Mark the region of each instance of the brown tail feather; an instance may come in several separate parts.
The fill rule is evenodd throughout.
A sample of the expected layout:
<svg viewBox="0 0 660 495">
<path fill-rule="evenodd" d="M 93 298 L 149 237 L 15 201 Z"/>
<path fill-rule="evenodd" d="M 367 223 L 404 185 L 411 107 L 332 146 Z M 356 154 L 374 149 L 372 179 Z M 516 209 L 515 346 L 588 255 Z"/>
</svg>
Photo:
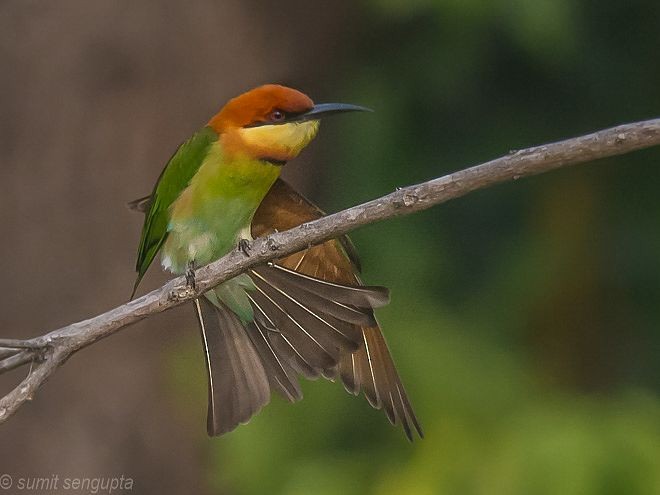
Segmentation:
<svg viewBox="0 0 660 495">
<path fill-rule="evenodd" d="M 245 423 L 265 405 L 270 401 L 270 392 L 268 380 L 261 361 L 243 326 L 234 313 L 221 304 L 215 305 L 204 297 L 194 300 L 202 334 L 206 359 L 209 383 L 209 403 L 207 421 L 208 435 L 215 436 L 231 431 L 240 424 Z"/>
<path fill-rule="evenodd" d="M 290 402 L 295 402 L 302 399 L 303 395 L 294 370 L 274 347 L 268 335 L 268 330 L 256 321 L 246 327 L 247 332 L 251 339 L 254 346 L 262 360 L 270 385 L 271 389 L 277 391 L 282 397 Z"/>
</svg>

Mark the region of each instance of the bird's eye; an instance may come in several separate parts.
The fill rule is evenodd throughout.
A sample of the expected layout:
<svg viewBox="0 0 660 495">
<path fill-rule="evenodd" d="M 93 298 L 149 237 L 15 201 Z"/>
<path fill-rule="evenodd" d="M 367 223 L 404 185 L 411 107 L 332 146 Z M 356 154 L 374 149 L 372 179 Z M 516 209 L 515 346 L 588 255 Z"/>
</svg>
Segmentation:
<svg viewBox="0 0 660 495">
<path fill-rule="evenodd" d="M 284 120 L 285 116 L 284 112 L 280 110 L 274 110 L 269 116 L 270 120 L 275 122 Z"/>
</svg>

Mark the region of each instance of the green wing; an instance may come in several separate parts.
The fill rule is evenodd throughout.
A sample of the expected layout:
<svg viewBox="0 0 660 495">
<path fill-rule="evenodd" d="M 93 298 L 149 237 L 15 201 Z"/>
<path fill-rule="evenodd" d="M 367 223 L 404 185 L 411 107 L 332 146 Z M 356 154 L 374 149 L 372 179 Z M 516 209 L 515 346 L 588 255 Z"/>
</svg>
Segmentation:
<svg viewBox="0 0 660 495">
<path fill-rule="evenodd" d="M 139 247 L 136 266 L 137 278 L 134 286 L 132 298 L 141 280 L 167 237 L 169 220 L 169 208 L 187 186 L 201 165 L 210 147 L 219 137 L 210 127 L 204 127 L 179 147 L 167 164 L 156 183 L 147 209 Z"/>
</svg>

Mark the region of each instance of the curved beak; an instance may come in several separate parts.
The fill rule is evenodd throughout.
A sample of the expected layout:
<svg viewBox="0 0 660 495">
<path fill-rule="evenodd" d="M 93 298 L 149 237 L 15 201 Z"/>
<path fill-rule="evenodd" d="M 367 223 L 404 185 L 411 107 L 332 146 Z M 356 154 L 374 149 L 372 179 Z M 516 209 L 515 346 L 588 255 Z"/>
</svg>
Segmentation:
<svg viewBox="0 0 660 495">
<path fill-rule="evenodd" d="M 293 121 L 301 121 L 316 120 L 323 117 L 335 114 L 360 111 L 361 112 L 374 112 L 371 109 L 357 105 L 340 103 L 324 103 L 315 105 L 311 110 L 286 120 Z"/>
</svg>

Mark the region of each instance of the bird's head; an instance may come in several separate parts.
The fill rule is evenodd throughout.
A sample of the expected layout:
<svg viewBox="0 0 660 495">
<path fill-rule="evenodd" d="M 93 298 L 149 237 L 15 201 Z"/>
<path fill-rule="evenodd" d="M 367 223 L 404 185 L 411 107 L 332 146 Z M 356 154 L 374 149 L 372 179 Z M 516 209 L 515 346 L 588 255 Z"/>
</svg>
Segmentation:
<svg viewBox="0 0 660 495">
<path fill-rule="evenodd" d="M 218 133 L 226 151 L 230 153 L 240 154 L 277 163 L 284 163 L 296 157 L 300 152 L 317 134 L 321 117 L 342 112 L 357 111 L 369 111 L 369 109 L 355 105 L 330 103 L 317 105 L 306 95 L 299 91 L 280 85 L 269 84 L 258 87 L 231 99 L 210 121 L 208 125 Z"/>
</svg>

